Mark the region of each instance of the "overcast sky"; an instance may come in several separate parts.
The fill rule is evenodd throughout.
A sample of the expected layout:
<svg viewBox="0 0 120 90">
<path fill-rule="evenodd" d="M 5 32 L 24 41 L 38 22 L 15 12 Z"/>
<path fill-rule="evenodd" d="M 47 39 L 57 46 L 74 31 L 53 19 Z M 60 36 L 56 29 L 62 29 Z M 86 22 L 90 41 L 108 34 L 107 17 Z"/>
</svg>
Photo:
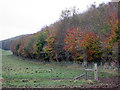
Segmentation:
<svg viewBox="0 0 120 90">
<path fill-rule="evenodd" d="M 88 5 L 88 7 L 95 2 L 96 2 L 96 5 L 98 5 L 103 2 L 105 2 L 105 3 L 110 1 L 112 0 L 0 0 L 0 40 L 2 40 L 13 37 L 19 35 L 24 34 L 28 34 L 35 33 L 40 30 L 43 26 L 51 24 L 58 20 L 59 20 L 60 15 L 62 10 L 66 9 L 64 8 L 69 8 L 75 6 L 80 9 L 78 10 L 81 12 L 82 12 L 86 10 Z"/>
</svg>

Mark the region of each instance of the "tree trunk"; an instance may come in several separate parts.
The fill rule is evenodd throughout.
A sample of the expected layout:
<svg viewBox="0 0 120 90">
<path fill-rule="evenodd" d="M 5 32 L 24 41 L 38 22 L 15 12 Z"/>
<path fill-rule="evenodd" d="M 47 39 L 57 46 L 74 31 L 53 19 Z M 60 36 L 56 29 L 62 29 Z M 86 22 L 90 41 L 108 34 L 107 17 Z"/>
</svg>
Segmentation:
<svg viewBox="0 0 120 90">
<path fill-rule="evenodd" d="M 57 62 L 59 62 L 57 53 L 55 53 L 55 57 Z"/>
<path fill-rule="evenodd" d="M 86 68 L 87 64 L 88 52 L 88 50 L 86 49 L 84 49 L 83 58 L 83 64 Z"/>
</svg>

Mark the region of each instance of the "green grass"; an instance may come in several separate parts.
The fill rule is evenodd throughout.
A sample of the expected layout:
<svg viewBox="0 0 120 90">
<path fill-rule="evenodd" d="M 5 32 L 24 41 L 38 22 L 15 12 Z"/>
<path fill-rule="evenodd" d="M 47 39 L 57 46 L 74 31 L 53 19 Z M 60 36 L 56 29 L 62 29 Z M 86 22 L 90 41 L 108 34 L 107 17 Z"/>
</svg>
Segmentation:
<svg viewBox="0 0 120 90">
<path fill-rule="evenodd" d="M 92 79 L 91 81 L 89 80 L 84 80 L 84 77 L 79 80 L 73 80 L 73 78 L 79 76 L 79 75 L 84 73 L 83 67 L 79 65 L 75 64 L 56 63 L 44 63 L 36 61 L 25 60 L 21 58 L 15 56 L 14 57 L 10 51 L 6 51 L 2 50 L 2 76 L 4 79 L 3 83 L 3 87 L 33 87 L 31 88 L 38 87 L 67 87 L 72 86 L 74 87 L 85 84 L 87 85 L 90 81 L 90 83 L 95 83 L 94 81 L 96 80 Z M 109 77 L 117 74 L 116 72 L 112 73 L 110 73 L 107 70 L 102 73 L 100 73 L 104 71 L 100 69 L 98 73 L 99 77 Z M 94 73 L 92 72 L 88 72 L 88 75 L 93 77 L 94 75 Z M 9 78 L 8 76 L 9 74 Z"/>
</svg>

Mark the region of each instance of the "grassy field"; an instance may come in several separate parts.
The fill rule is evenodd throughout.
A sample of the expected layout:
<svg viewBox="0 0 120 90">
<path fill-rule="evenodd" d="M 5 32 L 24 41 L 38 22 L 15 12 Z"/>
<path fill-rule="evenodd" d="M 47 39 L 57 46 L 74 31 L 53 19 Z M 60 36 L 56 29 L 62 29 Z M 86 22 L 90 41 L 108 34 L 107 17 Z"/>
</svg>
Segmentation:
<svg viewBox="0 0 120 90">
<path fill-rule="evenodd" d="M 2 82 L 2 86 L 7 88 L 14 87 L 14 88 L 19 87 L 26 88 L 24 87 L 37 88 L 59 88 L 70 87 L 81 87 L 81 85 L 89 85 L 97 83 L 95 82 L 99 83 L 100 81 L 101 80 L 95 81 L 94 78 L 94 73 L 92 72 L 88 72 L 89 78 L 88 76 L 88 80 L 85 80 L 85 79 L 84 75 L 82 78 L 75 80 L 72 78 L 79 76 L 79 75 L 84 73 L 83 67 L 81 65 L 68 63 L 44 63 L 36 61 L 33 61 L 25 59 L 20 58 L 12 55 L 13 54 L 9 51 L 6 51 L 2 50 L 2 78 L 3 76 Z M 101 77 L 109 78 L 118 74 L 116 71 L 112 70 L 103 70 L 102 67 L 98 67 L 98 76 Z"/>
</svg>

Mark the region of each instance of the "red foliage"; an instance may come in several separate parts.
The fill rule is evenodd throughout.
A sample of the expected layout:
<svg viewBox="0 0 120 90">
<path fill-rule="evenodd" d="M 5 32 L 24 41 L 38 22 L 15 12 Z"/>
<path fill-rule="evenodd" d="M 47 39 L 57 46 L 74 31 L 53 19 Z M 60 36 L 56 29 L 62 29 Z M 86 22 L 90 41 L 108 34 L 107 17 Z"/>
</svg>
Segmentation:
<svg viewBox="0 0 120 90">
<path fill-rule="evenodd" d="M 81 38 L 83 34 L 83 32 L 80 32 L 81 30 L 77 28 L 75 28 L 67 30 L 66 38 L 64 39 L 66 46 L 65 44 L 64 49 L 70 52 L 71 52 L 75 53 L 73 55 L 74 60 L 75 59 L 76 62 L 77 60 L 77 56 L 79 56 L 78 52 L 77 52 L 80 47 Z"/>
<path fill-rule="evenodd" d="M 100 39 L 98 39 L 97 35 L 91 32 L 85 33 L 87 32 L 81 32 L 86 30 L 81 30 L 77 28 L 74 29 L 71 29 L 67 31 L 66 37 L 64 41 L 65 41 L 66 45 L 65 45 L 64 49 L 70 52 L 73 52 L 74 53 L 73 56 L 76 62 L 77 60 L 78 55 L 79 57 L 79 53 L 78 53 L 81 48 L 83 48 L 83 50 L 88 49 L 88 58 L 89 60 L 93 60 L 93 55 L 96 55 L 94 57 L 98 58 L 98 55 L 95 53 L 99 53 L 99 50 L 97 50 L 101 47 L 99 47 L 100 41 Z"/>
</svg>

